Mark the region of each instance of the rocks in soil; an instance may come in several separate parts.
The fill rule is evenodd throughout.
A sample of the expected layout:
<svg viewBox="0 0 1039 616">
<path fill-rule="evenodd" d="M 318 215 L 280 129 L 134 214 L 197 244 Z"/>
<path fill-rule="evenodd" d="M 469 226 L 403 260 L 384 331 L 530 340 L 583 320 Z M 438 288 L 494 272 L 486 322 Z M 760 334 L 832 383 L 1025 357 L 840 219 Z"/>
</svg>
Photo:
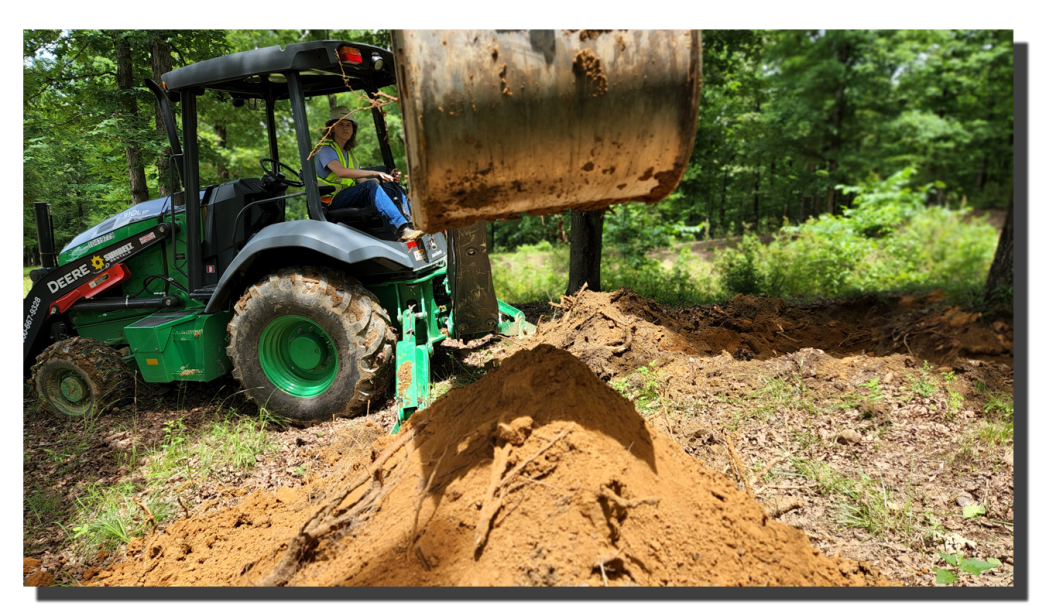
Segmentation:
<svg viewBox="0 0 1039 616">
<path fill-rule="evenodd" d="M 837 442 L 844 445 L 853 445 L 861 443 L 862 439 L 861 435 L 856 431 L 852 429 L 845 429 L 837 434 Z"/>
<path fill-rule="evenodd" d="M 365 473 L 332 475 L 302 488 L 249 494 L 238 506 L 201 519 L 193 518 L 172 523 L 163 534 L 134 541 L 126 560 L 89 581 L 98 585 L 245 585 L 265 583 L 296 585 L 772 585 L 799 586 L 888 584 L 869 565 L 825 557 L 809 543 L 803 532 L 770 519 L 761 505 L 719 473 L 705 469 L 673 441 L 645 422 L 632 405 L 571 354 L 546 345 L 511 355 L 476 384 L 455 389 L 406 423 L 400 436 L 381 439 L 372 450 L 374 462 Z M 319 487 L 327 496 L 311 497 Z"/>
</svg>

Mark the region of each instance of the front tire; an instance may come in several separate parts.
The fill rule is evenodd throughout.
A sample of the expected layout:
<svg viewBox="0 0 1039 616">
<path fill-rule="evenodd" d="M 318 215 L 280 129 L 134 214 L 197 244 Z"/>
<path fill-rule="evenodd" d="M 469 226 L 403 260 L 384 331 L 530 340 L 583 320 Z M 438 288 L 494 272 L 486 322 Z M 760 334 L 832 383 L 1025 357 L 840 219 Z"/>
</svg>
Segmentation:
<svg viewBox="0 0 1039 616">
<path fill-rule="evenodd" d="M 235 306 L 235 314 L 228 326 L 230 341 L 227 351 L 234 367 L 233 374 L 244 387 L 246 395 L 259 406 L 300 424 L 310 424 L 329 419 L 332 415 L 353 416 L 364 410 L 383 393 L 392 375 L 392 356 L 396 339 L 387 314 L 371 293 L 355 280 L 332 271 L 312 268 L 286 268 L 274 273 L 248 289 Z"/>
<path fill-rule="evenodd" d="M 89 338 L 74 337 L 53 343 L 42 352 L 33 368 L 33 377 L 38 395 L 56 415 L 68 418 L 89 418 L 97 415 L 131 393 L 134 380 L 134 376 L 117 351 L 106 344 Z"/>
</svg>

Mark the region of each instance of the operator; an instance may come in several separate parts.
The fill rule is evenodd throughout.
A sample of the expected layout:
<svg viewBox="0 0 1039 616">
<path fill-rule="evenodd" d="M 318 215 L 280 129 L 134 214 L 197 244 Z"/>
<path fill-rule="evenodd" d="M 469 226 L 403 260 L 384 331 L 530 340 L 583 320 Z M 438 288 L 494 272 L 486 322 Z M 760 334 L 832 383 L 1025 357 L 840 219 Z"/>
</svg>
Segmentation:
<svg viewBox="0 0 1039 616">
<path fill-rule="evenodd" d="M 395 229 L 397 241 L 409 241 L 422 237 L 423 231 L 414 229 L 388 195 L 379 182 L 397 182 L 401 174 L 395 168 L 392 175 L 378 171 L 360 169 L 351 150 L 356 146 L 357 123 L 348 117 L 349 107 L 339 106 L 332 110 L 330 118 L 326 123 L 326 129 L 331 128 L 330 138 L 323 138 L 319 143 L 316 159 L 318 181 L 336 187 L 328 207 L 329 211 L 347 207 L 362 208 L 373 204 L 384 222 Z M 408 202 L 402 191 L 398 190 L 406 211 L 410 211 Z M 362 181 L 366 179 L 371 179 L 379 181 Z"/>
</svg>

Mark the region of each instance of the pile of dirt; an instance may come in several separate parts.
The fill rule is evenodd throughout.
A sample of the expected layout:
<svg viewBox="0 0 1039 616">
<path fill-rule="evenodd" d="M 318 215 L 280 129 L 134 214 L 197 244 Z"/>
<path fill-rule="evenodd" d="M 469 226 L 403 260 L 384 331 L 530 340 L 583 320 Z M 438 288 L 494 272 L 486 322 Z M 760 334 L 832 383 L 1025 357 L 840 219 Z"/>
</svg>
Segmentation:
<svg viewBox="0 0 1039 616">
<path fill-rule="evenodd" d="M 583 585 L 770 585 L 799 586 L 888 584 L 870 564 L 823 557 L 801 531 L 769 519 L 760 505 L 723 475 L 705 468 L 643 419 L 632 406 L 570 353 L 546 345 L 514 354 L 478 382 L 452 391 L 406 423 L 400 436 L 383 438 L 372 448 L 367 469 L 358 464 L 299 488 L 253 493 L 233 508 L 172 523 L 164 532 L 131 542 L 124 561 L 89 581 L 96 585 Z M 618 335 L 619 346 L 633 342 Z"/>
</svg>

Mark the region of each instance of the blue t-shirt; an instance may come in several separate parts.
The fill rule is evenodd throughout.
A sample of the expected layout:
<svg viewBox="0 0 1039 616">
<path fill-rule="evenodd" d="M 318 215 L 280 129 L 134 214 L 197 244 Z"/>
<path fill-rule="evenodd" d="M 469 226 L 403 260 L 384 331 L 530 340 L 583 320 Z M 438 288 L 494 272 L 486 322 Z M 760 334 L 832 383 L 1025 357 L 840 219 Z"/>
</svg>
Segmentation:
<svg viewBox="0 0 1039 616">
<path fill-rule="evenodd" d="M 338 157 L 333 147 L 325 145 L 321 147 L 317 152 L 315 158 L 315 163 L 318 175 L 323 178 L 327 176 L 330 172 L 327 166 L 331 161 L 338 161 Z M 347 167 L 350 167 L 350 160 L 353 156 L 348 152 L 344 152 L 347 159 Z"/>
</svg>

